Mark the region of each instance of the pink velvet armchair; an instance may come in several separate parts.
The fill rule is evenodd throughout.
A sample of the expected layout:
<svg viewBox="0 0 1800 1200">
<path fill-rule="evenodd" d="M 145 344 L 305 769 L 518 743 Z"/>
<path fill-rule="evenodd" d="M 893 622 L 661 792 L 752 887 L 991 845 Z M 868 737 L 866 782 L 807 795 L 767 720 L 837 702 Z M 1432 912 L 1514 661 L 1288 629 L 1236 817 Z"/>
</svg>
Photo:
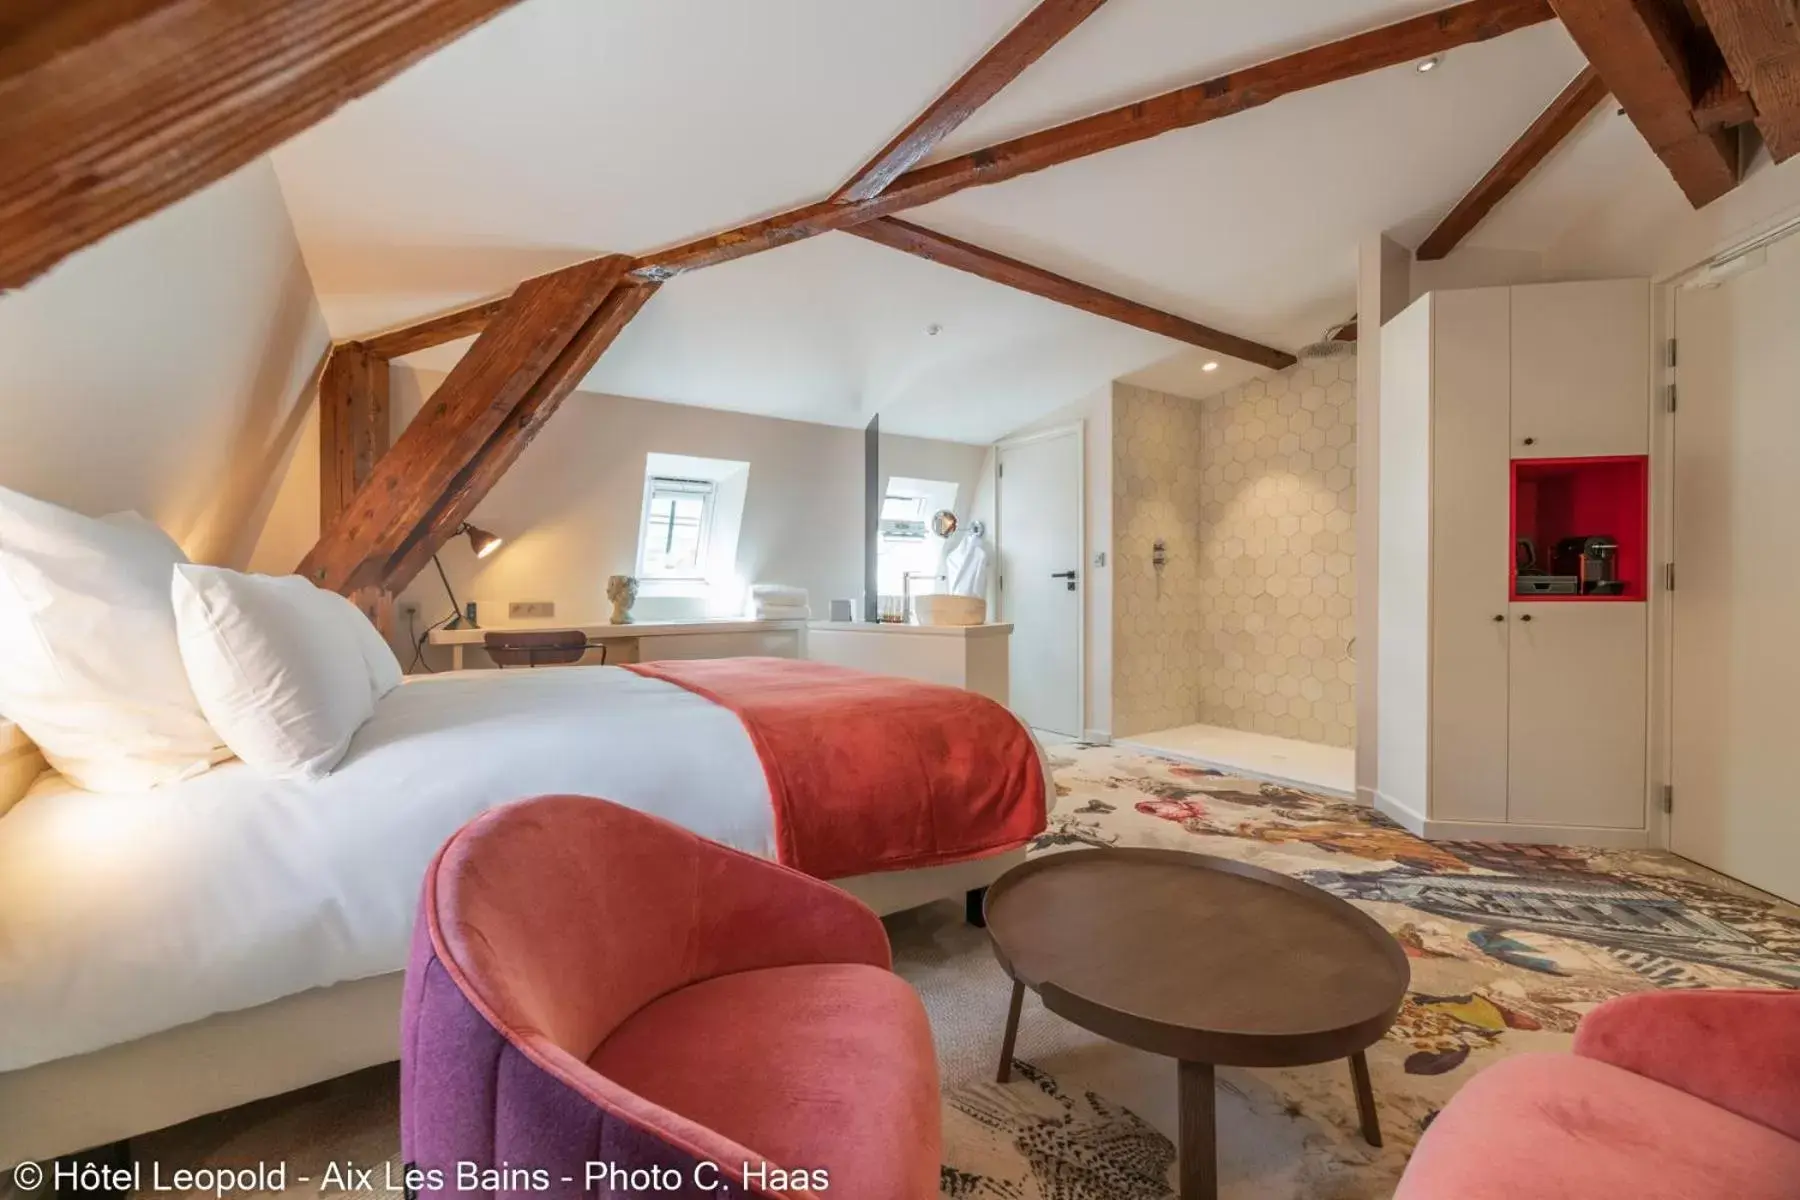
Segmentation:
<svg viewBox="0 0 1800 1200">
<path fill-rule="evenodd" d="M 1497 1062 L 1466 1084 L 1428 1129 L 1413 1155 L 1394 1200 L 1796 1200 L 1800 1197 L 1800 991 L 1714 990 L 1640 993 L 1611 1000 L 1583 1018 L 1571 1055 L 1527 1054 Z"/>
<path fill-rule="evenodd" d="M 926 1015 L 915 993 L 892 973 L 886 933 L 870 909 L 835 888 L 603 800 L 563 796 L 525 801 L 478 817 L 449 840 L 428 871 L 407 979 L 402 1034 L 402 1143 L 413 1186 L 424 1195 L 857 1197 L 861 1200 L 924 1200 L 938 1195 L 940 1140 L 937 1066 Z"/>
</svg>

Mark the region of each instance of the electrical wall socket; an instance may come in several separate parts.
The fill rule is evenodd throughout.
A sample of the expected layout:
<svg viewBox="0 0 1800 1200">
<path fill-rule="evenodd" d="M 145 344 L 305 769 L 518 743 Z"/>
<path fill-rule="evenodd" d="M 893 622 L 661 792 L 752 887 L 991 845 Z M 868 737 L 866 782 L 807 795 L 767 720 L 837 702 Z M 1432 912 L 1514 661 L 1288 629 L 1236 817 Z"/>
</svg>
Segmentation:
<svg viewBox="0 0 1800 1200">
<path fill-rule="evenodd" d="M 508 618 L 512 620 L 553 618 L 555 614 L 555 603 L 548 601 L 536 601 L 534 602 L 510 602 L 508 608 Z"/>
<path fill-rule="evenodd" d="M 419 605 L 413 601 L 406 601 L 399 606 L 398 612 L 401 617 L 407 619 L 412 619 L 416 618 L 419 612 Z"/>
</svg>

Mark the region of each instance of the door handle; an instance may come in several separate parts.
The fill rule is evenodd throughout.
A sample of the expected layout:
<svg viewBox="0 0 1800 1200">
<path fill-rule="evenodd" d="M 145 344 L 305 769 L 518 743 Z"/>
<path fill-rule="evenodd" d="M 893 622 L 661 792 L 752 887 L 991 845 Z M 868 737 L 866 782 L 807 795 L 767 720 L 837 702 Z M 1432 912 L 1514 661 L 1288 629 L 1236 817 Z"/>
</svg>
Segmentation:
<svg viewBox="0 0 1800 1200">
<path fill-rule="evenodd" d="M 1051 573 L 1050 577 L 1054 579 L 1062 579 L 1067 581 L 1065 589 L 1072 592 L 1077 590 L 1077 573 L 1074 569 L 1068 571 Z"/>
</svg>

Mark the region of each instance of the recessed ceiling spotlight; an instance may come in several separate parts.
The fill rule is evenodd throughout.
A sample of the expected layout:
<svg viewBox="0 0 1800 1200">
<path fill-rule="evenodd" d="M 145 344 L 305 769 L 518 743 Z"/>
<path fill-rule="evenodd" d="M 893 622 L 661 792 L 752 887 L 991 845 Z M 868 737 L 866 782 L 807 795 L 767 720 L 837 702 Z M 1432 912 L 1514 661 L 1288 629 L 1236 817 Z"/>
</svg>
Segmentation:
<svg viewBox="0 0 1800 1200">
<path fill-rule="evenodd" d="M 926 326 L 924 331 L 926 335 L 934 337 L 938 335 L 942 332 L 942 325 L 934 322 Z"/>
<path fill-rule="evenodd" d="M 1212 372 L 1217 370 L 1220 364 L 1216 361 L 1208 361 L 1202 365 L 1202 370 L 1206 372 Z"/>
<path fill-rule="evenodd" d="M 1415 69 L 1420 73 L 1428 73 L 1438 68 L 1443 62 L 1443 55 L 1436 55 L 1422 61 L 1417 64 Z"/>
</svg>

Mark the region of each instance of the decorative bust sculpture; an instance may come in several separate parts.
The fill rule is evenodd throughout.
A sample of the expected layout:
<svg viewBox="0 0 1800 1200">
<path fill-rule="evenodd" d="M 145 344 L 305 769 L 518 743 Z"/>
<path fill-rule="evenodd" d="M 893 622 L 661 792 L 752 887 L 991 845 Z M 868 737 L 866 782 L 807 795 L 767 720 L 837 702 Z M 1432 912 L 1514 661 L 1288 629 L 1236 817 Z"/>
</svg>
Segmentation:
<svg viewBox="0 0 1800 1200">
<path fill-rule="evenodd" d="M 627 575 L 612 575 L 608 580 L 606 593 L 613 606 L 610 623 L 617 624 L 633 623 L 630 610 L 638 594 L 639 582 L 635 577 Z"/>
</svg>

